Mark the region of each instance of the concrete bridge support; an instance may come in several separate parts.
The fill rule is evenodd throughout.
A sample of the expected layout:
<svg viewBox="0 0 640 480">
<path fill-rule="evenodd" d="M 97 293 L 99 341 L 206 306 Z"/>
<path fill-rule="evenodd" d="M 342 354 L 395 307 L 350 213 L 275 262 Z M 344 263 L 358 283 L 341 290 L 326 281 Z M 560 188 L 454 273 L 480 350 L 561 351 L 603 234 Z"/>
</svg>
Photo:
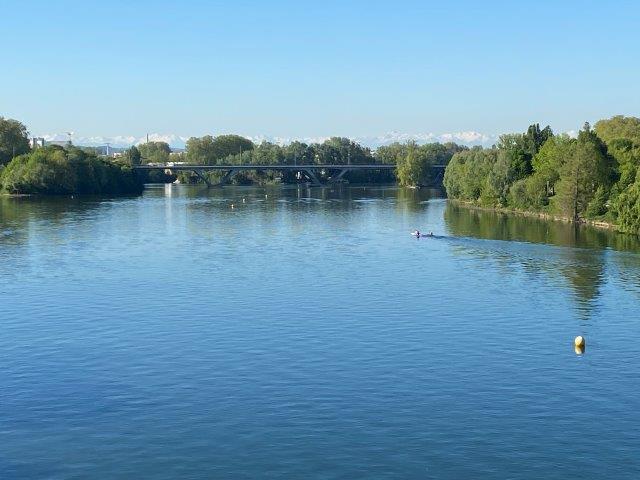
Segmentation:
<svg viewBox="0 0 640 480">
<path fill-rule="evenodd" d="M 193 173 L 194 173 L 206 184 L 208 188 L 215 187 L 221 187 L 227 184 L 239 173 L 240 169 L 231 169 L 226 173 L 223 176 L 218 183 L 212 184 L 204 173 L 202 169 L 192 169 Z"/>
<path fill-rule="evenodd" d="M 343 177 L 350 169 L 346 168 L 342 169 L 341 169 L 337 175 L 332 175 L 328 180 L 329 183 L 335 183 L 340 181 Z"/>
<path fill-rule="evenodd" d="M 315 174 L 313 170 L 314 169 L 305 169 L 301 171 L 303 171 L 311 181 L 313 187 L 314 186 L 322 186 L 322 184 Z"/>
<path fill-rule="evenodd" d="M 229 183 L 240 171 L 241 170 L 235 169 L 231 169 L 222 177 L 219 183 L 214 186 L 219 186 L 221 187 Z"/>
<path fill-rule="evenodd" d="M 208 188 L 212 187 L 212 185 L 206 176 L 207 175 L 204 175 L 202 170 L 195 169 L 191 170 L 206 184 Z"/>
</svg>

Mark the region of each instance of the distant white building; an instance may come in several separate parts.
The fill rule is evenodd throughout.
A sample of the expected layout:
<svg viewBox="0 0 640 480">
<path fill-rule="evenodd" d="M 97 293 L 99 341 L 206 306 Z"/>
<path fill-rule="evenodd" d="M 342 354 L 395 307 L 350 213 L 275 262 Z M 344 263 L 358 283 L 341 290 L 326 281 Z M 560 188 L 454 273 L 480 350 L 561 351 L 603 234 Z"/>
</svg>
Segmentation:
<svg viewBox="0 0 640 480">
<path fill-rule="evenodd" d="M 29 141 L 31 149 L 41 148 L 45 146 L 45 139 L 42 137 L 34 137 L 29 140 Z"/>
</svg>

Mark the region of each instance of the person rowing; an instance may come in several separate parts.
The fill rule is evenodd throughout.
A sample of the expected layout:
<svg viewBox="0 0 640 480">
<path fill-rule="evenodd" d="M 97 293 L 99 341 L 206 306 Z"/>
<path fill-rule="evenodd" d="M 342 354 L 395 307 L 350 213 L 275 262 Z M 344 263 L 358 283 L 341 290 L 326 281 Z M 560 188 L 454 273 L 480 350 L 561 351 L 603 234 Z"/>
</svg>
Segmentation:
<svg viewBox="0 0 640 480">
<path fill-rule="evenodd" d="M 434 235 L 432 231 L 428 231 L 430 232 L 426 234 L 421 233 L 419 230 L 415 230 L 410 234 L 412 235 L 418 237 L 416 238 L 425 237 L 434 237 Z"/>
</svg>

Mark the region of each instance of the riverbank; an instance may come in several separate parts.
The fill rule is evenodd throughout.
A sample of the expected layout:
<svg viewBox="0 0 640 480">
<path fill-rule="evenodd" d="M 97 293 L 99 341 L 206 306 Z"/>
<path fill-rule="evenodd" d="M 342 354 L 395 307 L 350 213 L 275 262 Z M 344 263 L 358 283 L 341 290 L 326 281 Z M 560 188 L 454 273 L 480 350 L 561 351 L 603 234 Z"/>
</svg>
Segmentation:
<svg viewBox="0 0 640 480">
<path fill-rule="evenodd" d="M 34 195 L 30 194 L 17 194 L 0 191 L 0 197 L 11 198 L 13 198 L 30 197 Z"/>
<path fill-rule="evenodd" d="M 629 233 L 620 231 L 617 225 L 606 221 L 598 220 L 580 219 L 577 221 L 565 216 L 543 212 L 539 212 L 513 209 L 504 207 L 491 207 L 481 206 L 469 201 L 454 199 L 447 199 L 452 203 L 471 209 L 523 216 L 543 219 L 557 222 L 570 223 L 575 223 L 581 225 L 589 225 L 598 228 L 614 231 L 620 233 Z"/>
</svg>

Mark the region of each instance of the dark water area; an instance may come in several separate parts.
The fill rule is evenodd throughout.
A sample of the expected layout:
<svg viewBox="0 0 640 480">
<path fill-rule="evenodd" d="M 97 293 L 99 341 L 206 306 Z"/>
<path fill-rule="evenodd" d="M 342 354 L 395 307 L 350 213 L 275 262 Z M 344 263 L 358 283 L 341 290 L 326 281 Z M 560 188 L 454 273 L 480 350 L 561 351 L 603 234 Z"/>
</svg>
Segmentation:
<svg viewBox="0 0 640 480">
<path fill-rule="evenodd" d="M 140 198 L 0 198 L 0 478 L 268 478 L 563 479 L 568 477 L 634 479 L 640 477 L 640 321 L 640 244 L 636 238 L 588 227 L 469 209 L 449 203 L 432 192 L 379 187 L 326 189 L 234 187 L 210 190 L 184 186 L 150 186 Z M 588 342 L 583 356 L 574 351 L 573 338 L 582 334 Z M 435 238 L 413 238 L 410 231 L 434 231 Z"/>
</svg>

